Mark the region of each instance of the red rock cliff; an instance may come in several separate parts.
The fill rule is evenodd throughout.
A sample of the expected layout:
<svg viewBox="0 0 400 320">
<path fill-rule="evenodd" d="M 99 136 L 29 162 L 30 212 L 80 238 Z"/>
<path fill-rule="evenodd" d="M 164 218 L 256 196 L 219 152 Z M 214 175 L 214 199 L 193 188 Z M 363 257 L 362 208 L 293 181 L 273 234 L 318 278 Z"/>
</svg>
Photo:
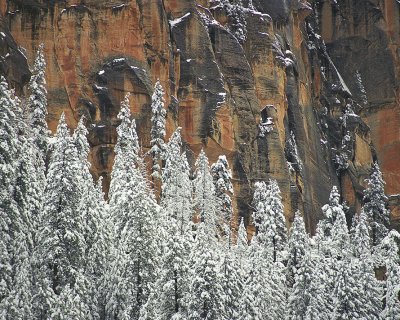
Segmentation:
<svg viewBox="0 0 400 320">
<path fill-rule="evenodd" d="M 211 161 L 215 161 L 219 154 L 226 154 L 234 173 L 236 213 L 247 218 L 251 213 L 250 203 L 254 181 L 271 177 L 277 179 L 282 191 L 288 222 L 297 208 L 305 213 L 309 227 L 313 227 L 320 216 L 320 208 L 327 200 L 332 185 L 340 185 L 343 197 L 349 202 L 351 212 L 358 210 L 365 179 L 374 159 L 380 160 L 387 184 L 387 194 L 400 194 L 400 171 L 399 32 L 399 4 L 394 0 L 351 1 L 253 0 L 254 9 L 249 9 L 248 1 L 243 1 L 244 9 L 237 10 L 228 3 L 204 0 L 136 0 L 114 1 L 92 0 L 78 1 L 0 0 L 1 21 L 0 53 L 2 57 L 0 70 L 20 91 L 29 78 L 26 61 L 18 45 L 25 48 L 28 61 L 32 61 L 35 50 L 40 43 L 45 43 L 49 100 L 49 125 L 53 132 L 62 110 L 66 113 L 70 125 L 74 128 L 81 114 L 87 116 L 94 176 L 103 176 L 109 181 L 113 158 L 119 103 L 127 91 L 132 93 L 131 106 L 143 145 L 149 145 L 150 101 L 153 85 L 158 77 L 165 89 L 168 114 L 168 136 L 177 126 L 181 126 L 190 161 L 204 146 Z M 398 197 L 391 196 L 394 223 L 400 218 Z M 263 136 L 259 125 L 269 118 L 273 121 L 273 130 Z"/>
</svg>

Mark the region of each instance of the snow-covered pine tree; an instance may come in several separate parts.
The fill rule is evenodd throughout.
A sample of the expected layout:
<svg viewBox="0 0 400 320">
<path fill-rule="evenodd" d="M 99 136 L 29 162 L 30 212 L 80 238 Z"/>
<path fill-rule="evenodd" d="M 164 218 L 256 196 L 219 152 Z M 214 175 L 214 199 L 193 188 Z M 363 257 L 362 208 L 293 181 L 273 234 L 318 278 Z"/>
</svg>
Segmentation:
<svg viewBox="0 0 400 320">
<path fill-rule="evenodd" d="M 286 300 L 284 266 L 281 262 L 272 262 L 272 260 L 266 258 L 268 249 L 263 243 L 258 241 L 259 232 L 254 238 L 250 247 L 249 269 L 244 282 L 244 294 L 243 305 L 241 309 L 241 316 L 245 319 L 266 319 L 270 320 L 277 319 L 284 319 L 285 314 Z"/>
<path fill-rule="evenodd" d="M 88 209 L 92 205 L 93 211 L 97 214 L 97 220 L 92 218 L 88 224 L 88 233 L 93 236 L 87 239 L 88 243 L 87 250 L 87 264 L 85 270 L 89 282 L 88 293 L 92 301 L 91 312 L 95 319 L 104 319 L 106 299 L 103 288 L 105 273 L 110 267 L 113 257 L 112 253 L 114 248 L 114 241 L 115 239 L 113 221 L 109 214 L 110 213 L 105 202 L 102 187 L 102 179 L 101 176 L 97 182 L 93 195 L 88 199 Z"/>
<path fill-rule="evenodd" d="M 6 319 L 25 319 L 33 317 L 32 299 L 33 279 L 34 273 L 32 269 L 31 258 L 34 248 L 39 215 L 42 211 L 42 205 L 43 193 L 45 185 L 44 166 L 43 160 L 37 146 L 33 141 L 31 131 L 24 118 L 21 107 L 17 106 L 15 113 L 17 121 L 13 124 L 18 130 L 18 157 L 14 163 L 16 176 L 13 192 L 11 201 L 15 201 L 16 208 L 15 215 L 9 220 L 13 223 L 10 226 L 13 273 L 12 291 L 7 302 L 6 300 L 8 310 Z"/>
<path fill-rule="evenodd" d="M 188 223 L 192 220 L 193 212 L 192 187 L 191 185 L 189 167 L 185 153 L 181 151 L 182 147 L 181 128 L 177 128 L 170 138 L 167 147 L 165 158 L 165 166 L 162 177 L 162 194 L 161 205 L 168 214 L 177 219 L 182 230 L 188 227 Z"/>
<path fill-rule="evenodd" d="M 47 148 L 49 132 L 46 120 L 47 110 L 47 95 L 45 75 L 46 63 L 44 56 L 44 46 L 42 43 L 38 48 L 32 72 L 32 75 L 28 85 L 28 89 L 30 94 L 28 101 L 28 109 L 30 116 L 30 121 L 33 131 L 35 143 L 41 151 L 44 159 L 46 158 Z"/>
<path fill-rule="evenodd" d="M 240 315 L 241 311 L 241 302 L 244 285 L 243 281 L 244 279 L 242 269 L 241 258 L 234 249 L 234 247 L 228 248 L 220 244 L 215 252 L 221 256 L 219 259 L 223 258 L 220 272 L 222 273 L 221 285 L 224 293 L 224 314 L 227 319 L 234 320 L 242 319 Z"/>
<path fill-rule="evenodd" d="M 380 245 L 384 254 L 386 265 L 386 284 L 384 300 L 385 300 L 385 306 L 383 311 L 381 315 L 383 319 L 389 319 L 400 320 L 400 277 L 399 254 L 399 250 L 397 242 L 400 238 L 400 234 L 396 230 L 391 230 L 387 236 L 381 241 Z"/>
<path fill-rule="evenodd" d="M 84 124 L 85 119 L 82 116 L 75 130 L 72 138 L 78 153 L 78 166 L 77 177 L 80 182 L 81 197 L 78 210 L 82 216 L 85 229 L 83 234 L 86 244 L 84 257 L 85 261 L 81 271 L 85 274 L 80 276 L 81 284 L 80 290 L 85 289 L 85 296 L 89 306 L 89 316 L 95 318 L 98 314 L 99 287 L 102 273 L 107 262 L 106 259 L 108 248 L 111 244 L 111 240 L 109 237 L 109 227 L 104 226 L 105 212 L 105 203 L 101 186 L 101 178 L 97 185 L 95 185 L 90 171 L 90 165 L 88 158 L 90 147 L 86 137 L 88 132 Z M 77 289 L 71 288 L 72 292 L 76 293 Z M 88 313 L 83 310 L 82 313 Z M 78 299 L 82 300 L 82 297 Z"/>
<path fill-rule="evenodd" d="M 363 209 L 359 215 L 355 216 L 354 221 L 355 224 L 351 231 L 351 238 L 353 253 L 354 257 L 363 259 L 367 258 L 369 261 L 369 263 L 372 263 L 371 258 L 370 230 L 367 216 Z"/>
<path fill-rule="evenodd" d="M 7 297 L 11 288 L 12 276 L 12 269 L 11 265 L 12 253 L 10 248 L 12 236 L 10 228 L 10 224 L 12 223 L 10 214 L 14 215 L 18 214 L 15 202 L 12 197 L 13 187 L 15 184 L 16 175 L 15 170 L 15 163 L 17 159 L 18 142 L 16 129 L 14 126 L 16 121 L 14 111 L 16 107 L 16 100 L 12 92 L 9 88 L 5 78 L 1 77 L 0 80 L 0 129 L 2 133 L 2 143 L 0 143 L 0 235 L 0 301 Z"/>
<path fill-rule="evenodd" d="M 240 269 L 244 272 L 247 268 L 246 266 L 248 261 L 249 255 L 249 244 L 248 235 L 244 222 L 244 218 L 243 218 L 241 223 L 239 223 L 239 227 L 237 232 L 236 245 L 235 249 L 237 252 L 237 256 L 239 260 L 240 265 L 241 265 Z M 244 277 L 244 273 L 242 275 L 243 279 Z"/>
<path fill-rule="evenodd" d="M 187 307 L 187 293 L 189 289 L 189 279 L 188 275 L 190 267 L 189 262 L 189 253 L 192 249 L 192 236 L 186 226 L 182 231 L 180 225 L 180 221 L 172 216 L 168 216 L 166 219 L 167 228 L 161 229 L 159 235 L 163 241 L 161 263 L 157 273 L 158 277 L 156 282 L 152 289 L 147 303 L 141 311 L 140 320 L 161 319 L 159 320 L 179 319 L 185 316 Z"/>
<path fill-rule="evenodd" d="M 218 252 L 210 244 L 211 239 L 207 232 L 204 222 L 200 222 L 197 227 L 197 231 L 194 248 L 191 253 L 190 262 L 191 266 L 190 275 L 191 283 L 188 298 L 187 318 L 191 320 L 210 319 L 228 319 L 225 313 L 226 294 L 223 290 L 221 275 L 222 270 L 220 270 Z"/>
<path fill-rule="evenodd" d="M 330 263 L 331 258 L 326 258 L 320 255 L 319 255 L 318 251 L 311 253 L 312 272 L 311 277 L 310 290 L 305 292 L 311 292 L 310 299 L 304 317 L 305 320 L 323 319 L 329 319 L 332 317 L 333 309 L 333 298 L 334 282 L 336 274 L 336 270 L 331 270 Z"/>
<path fill-rule="evenodd" d="M 211 166 L 211 172 L 215 188 L 216 195 L 219 200 L 219 207 L 218 211 L 220 215 L 218 218 L 219 227 L 224 235 L 229 237 L 228 243 L 232 242 L 231 241 L 231 225 L 230 225 L 233 212 L 232 202 L 233 190 L 233 186 L 231 182 L 232 176 L 231 170 L 229 168 L 229 164 L 225 156 L 223 155 L 218 157 L 218 161 Z"/>
<path fill-rule="evenodd" d="M 1 76 L 0 81 L 0 130 L 1 134 L 0 153 L 0 274 L 0 315 L 4 315 L 2 319 L 18 319 L 31 316 L 32 310 L 30 302 L 31 298 L 32 283 L 31 279 L 32 275 L 30 261 L 33 245 L 33 237 L 34 231 L 31 212 L 33 202 L 31 198 L 32 190 L 35 185 L 30 185 L 30 180 L 34 181 L 35 173 L 31 178 L 32 170 L 32 153 L 26 125 L 23 118 L 19 99 L 14 94 L 13 90 L 9 89 L 6 80 Z"/>
<path fill-rule="evenodd" d="M 257 241 L 265 247 L 264 253 L 266 254 L 265 258 L 273 262 L 281 261 L 287 244 L 287 234 L 282 201 L 280 194 L 280 190 L 276 180 L 270 179 L 269 185 L 266 186 L 265 182 L 258 182 L 254 185 L 256 189 L 253 198 L 253 207 L 255 210 L 253 214 L 254 222 L 257 228 Z"/>
<path fill-rule="evenodd" d="M 369 226 L 365 212 L 362 210 L 360 214 L 355 219 L 355 225 L 352 231 L 352 252 L 353 256 L 351 260 L 354 265 L 354 275 L 360 285 L 360 290 L 362 293 L 359 298 L 361 300 L 359 313 L 362 314 L 365 319 L 379 319 L 379 316 L 382 310 L 382 284 L 375 277 L 373 257 L 371 253 L 371 243 L 369 233 Z"/>
<path fill-rule="evenodd" d="M 263 273 L 262 273 L 264 264 L 262 261 L 261 265 L 258 260 L 258 255 L 255 255 L 255 250 L 257 245 L 252 242 L 249 247 L 250 254 L 249 255 L 249 260 L 246 266 L 248 266 L 248 270 L 244 269 L 245 271 L 243 274 L 243 291 L 240 308 L 239 315 L 239 319 L 248 320 L 260 320 L 265 319 L 264 315 L 266 304 L 265 306 L 264 293 L 265 288 L 264 283 Z"/>
<path fill-rule="evenodd" d="M 371 238 L 373 246 L 377 246 L 388 233 L 389 232 L 390 216 L 390 211 L 385 207 L 388 199 L 385 194 L 384 187 L 385 181 L 384 183 L 383 177 L 377 162 L 375 162 L 372 167 L 372 171 L 369 179 L 368 180 L 368 186 L 364 192 L 364 206 L 363 208 L 368 217 L 371 230 Z"/>
<path fill-rule="evenodd" d="M 157 80 L 152 97 L 152 102 L 151 107 L 152 113 L 151 124 L 152 122 L 151 131 L 151 145 L 150 154 L 151 152 L 153 166 L 152 167 L 152 177 L 155 179 L 161 179 L 161 161 L 163 157 L 165 150 L 165 144 L 164 140 L 166 132 L 165 129 L 166 115 L 166 111 L 164 108 L 164 99 L 163 97 L 164 93 L 163 89 L 159 80 Z"/>
<path fill-rule="evenodd" d="M 289 292 L 287 308 L 286 313 L 286 320 L 293 320 L 304 319 L 308 309 L 311 307 L 310 304 L 313 295 L 316 294 L 313 290 L 312 285 L 312 278 L 313 266 L 311 258 L 311 254 L 308 246 L 304 246 L 305 251 L 301 251 L 301 259 L 297 265 L 293 269 L 294 273 L 293 286 Z M 295 218 L 301 218 L 299 215 Z M 301 228 L 301 226 L 297 226 L 297 228 Z M 302 224 L 298 221 L 297 223 Z"/>
<path fill-rule="evenodd" d="M 163 208 L 163 224 L 161 224 L 160 237 L 162 241 L 162 255 L 160 268 L 158 272 L 159 277 L 149 298 L 148 304 L 143 308 L 140 319 L 153 319 L 157 316 L 160 319 L 179 319 L 184 317 L 187 307 L 186 294 L 189 289 L 189 279 L 188 275 L 189 265 L 189 254 L 192 249 L 192 213 L 193 209 L 192 196 L 192 188 L 189 177 L 189 167 L 185 153 L 181 153 L 182 145 L 180 131 L 179 127 L 172 135 L 166 147 L 165 158 L 165 165 L 162 177 L 162 193 L 161 204 Z"/>
<path fill-rule="evenodd" d="M 287 278 L 288 282 L 288 288 L 293 286 L 296 274 L 302 263 L 306 253 L 309 251 L 309 238 L 305 228 L 304 220 L 298 211 L 295 214 L 294 221 L 291 228 L 290 233 L 288 244 L 288 261 L 286 266 L 288 274 Z"/>
<path fill-rule="evenodd" d="M 339 270 L 338 269 L 339 262 L 350 254 L 350 241 L 343 207 L 340 203 L 340 196 L 336 187 L 334 186 L 330 194 L 329 203 L 322 207 L 324 219 L 320 220 L 317 226 L 315 237 L 313 239 L 313 252 L 312 259 L 315 267 L 313 271 L 311 289 L 315 292 L 310 299 L 310 303 L 307 309 L 307 319 L 312 319 L 319 314 L 324 315 L 324 317 L 331 317 L 333 310 L 333 298 L 332 293 L 335 289 Z"/>
<path fill-rule="evenodd" d="M 388 264 L 387 269 L 386 291 L 385 298 L 385 307 L 382 313 L 382 319 L 387 319 L 400 320 L 400 303 L 399 299 L 400 291 L 400 266 L 394 262 Z"/>
<path fill-rule="evenodd" d="M 329 204 L 324 205 L 322 208 L 324 219 L 318 222 L 316 233 L 316 241 L 319 246 L 320 253 L 323 255 L 335 258 L 342 257 L 349 253 L 350 245 L 350 239 L 345 215 L 343 206 L 340 202 L 340 196 L 337 187 L 333 185 L 329 199 Z"/>
<path fill-rule="evenodd" d="M 30 256 L 30 250 L 27 246 L 27 241 L 26 236 L 21 232 L 17 232 L 13 241 L 14 250 L 13 267 L 13 277 L 9 295 L 7 297 L 3 297 L 0 302 L 0 319 L 8 320 L 21 319 L 19 320 L 33 319 L 32 292 L 33 284 L 31 263 Z"/>
<path fill-rule="evenodd" d="M 345 257 L 344 260 L 339 261 L 339 271 L 337 276 L 334 294 L 334 307 L 332 319 L 380 319 L 381 303 L 382 292 L 381 287 L 375 277 L 372 265 L 351 257 Z"/>
<path fill-rule="evenodd" d="M 115 250 L 118 254 L 112 267 L 108 272 L 114 272 L 117 268 L 119 277 L 112 275 L 108 278 L 121 283 L 110 283 L 107 290 L 109 299 L 106 305 L 106 318 L 114 319 L 115 314 L 120 319 L 123 314 L 135 319 L 139 317 L 140 308 L 145 304 L 149 295 L 151 285 L 156 277 L 155 273 L 158 262 L 159 251 L 156 239 L 158 235 L 156 228 L 159 222 L 159 207 L 145 175 L 139 154 L 138 139 L 135 126 L 135 121 L 130 119 L 129 93 L 121 104 L 121 110 L 118 117 L 121 122 L 117 129 L 118 139 L 115 149 L 116 155 L 113 168 L 109 194 L 109 209 L 112 216 L 117 237 Z M 116 292 L 113 290 L 120 290 L 123 285 L 124 292 Z"/>
<path fill-rule="evenodd" d="M 81 200 L 79 204 L 79 210 L 81 213 L 85 222 L 86 229 L 84 234 L 86 245 L 86 252 L 85 256 L 87 256 L 87 252 L 90 250 L 99 234 L 98 229 L 101 222 L 104 206 L 104 201 L 102 201 L 102 191 L 94 182 L 90 170 L 90 163 L 88 159 L 90 148 L 87 138 L 88 132 L 84 124 L 85 120 L 83 116 L 78 123 L 73 135 L 73 140 L 78 153 L 78 162 L 79 170 L 77 173 L 78 179 L 80 180 L 81 196 Z"/>
<path fill-rule="evenodd" d="M 62 114 L 57 128 L 56 139 L 50 161 L 45 192 L 44 211 L 41 217 L 41 226 L 38 232 L 38 245 L 34 256 L 39 278 L 37 282 L 50 288 L 38 288 L 39 294 L 35 297 L 36 301 L 43 301 L 58 300 L 64 289 L 74 288 L 77 277 L 81 276 L 80 271 L 84 264 L 84 259 L 86 248 L 86 243 L 84 238 L 85 222 L 79 208 L 81 201 L 81 180 L 78 174 L 80 170 L 77 150 L 73 140 L 69 133 L 64 114 Z M 53 303 L 52 307 L 57 309 L 46 310 L 46 305 L 39 302 L 36 306 L 40 309 L 35 311 L 45 316 L 55 313 L 61 312 L 59 303 Z M 41 297 L 41 293 L 49 294 L 51 296 Z"/>
<path fill-rule="evenodd" d="M 208 159 L 203 149 L 202 149 L 199 155 L 195 164 L 196 167 L 195 172 L 195 178 L 193 182 L 194 186 L 194 205 L 197 216 L 198 214 L 200 222 L 205 222 L 205 226 L 209 229 L 210 234 L 216 235 L 217 231 L 216 229 L 218 212 L 218 200 L 216 196 L 213 181 L 210 170 Z"/>
</svg>

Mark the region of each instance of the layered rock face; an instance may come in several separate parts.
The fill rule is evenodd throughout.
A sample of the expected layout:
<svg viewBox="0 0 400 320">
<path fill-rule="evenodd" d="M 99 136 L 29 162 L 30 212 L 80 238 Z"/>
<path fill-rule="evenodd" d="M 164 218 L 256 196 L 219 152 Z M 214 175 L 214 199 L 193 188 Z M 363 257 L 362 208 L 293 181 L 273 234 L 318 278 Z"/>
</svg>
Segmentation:
<svg viewBox="0 0 400 320">
<path fill-rule="evenodd" d="M 0 0 L 1 23 L 4 36 L 0 37 L 0 53 L 4 57 L 0 64 L 0 70 L 20 91 L 30 76 L 20 45 L 25 48 L 28 61 L 32 61 L 36 49 L 41 42 L 45 44 L 49 101 L 49 126 L 54 132 L 60 113 L 65 112 L 70 126 L 74 127 L 81 115 L 85 115 L 89 132 L 92 168 L 95 177 L 103 176 L 107 187 L 112 167 L 119 103 L 127 92 L 131 92 L 131 107 L 144 148 L 149 146 L 151 93 L 156 80 L 160 79 L 166 93 L 168 137 L 177 126 L 181 127 L 189 159 L 192 163 L 202 147 L 214 162 L 220 154 L 226 154 L 233 171 L 236 213 L 249 223 L 252 210 L 250 206 L 254 181 L 276 178 L 282 191 L 288 223 L 297 209 L 303 212 L 312 231 L 321 214 L 320 207 L 327 202 L 331 187 L 338 184 L 349 207 L 349 217 L 359 209 L 363 189 L 373 160 L 379 159 L 387 184 L 387 194 L 400 194 L 400 138 L 399 63 L 400 5 L 394 0 L 357 1 L 353 0 L 327 0 L 303 1 L 299 0 L 243 1 L 243 6 L 232 5 L 229 1 L 187 0 L 139 0 L 112 1 L 94 0 L 78 1 Z M 400 218 L 398 197 L 391 196 L 394 224 Z"/>
</svg>

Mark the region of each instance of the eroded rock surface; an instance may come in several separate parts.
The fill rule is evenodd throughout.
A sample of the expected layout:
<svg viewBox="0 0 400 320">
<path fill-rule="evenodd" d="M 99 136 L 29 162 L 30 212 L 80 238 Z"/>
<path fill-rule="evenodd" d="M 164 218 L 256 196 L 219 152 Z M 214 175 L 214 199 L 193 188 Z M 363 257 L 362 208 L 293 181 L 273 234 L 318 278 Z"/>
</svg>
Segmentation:
<svg viewBox="0 0 400 320">
<path fill-rule="evenodd" d="M 282 191 L 288 223 L 297 209 L 303 211 L 311 231 L 321 216 L 320 207 L 327 202 L 331 186 L 338 185 L 349 206 L 349 218 L 359 209 L 363 189 L 373 160 L 379 159 L 387 184 L 387 194 L 400 194 L 400 114 L 399 69 L 400 5 L 394 0 L 351 1 L 305 0 L 243 1 L 245 7 L 238 11 L 225 1 L 190 0 L 106 1 L 39 1 L 1 0 L 0 72 L 20 91 L 30 76 L 21 46 L 25 48 L 27 59 L 31 62 L 36 49 L 43 41 L 47 60 L 47 78 L 49 97 L 49 126 L 54 131 L 61 112 L 65 112 L 70 126 L 74 127 L 81 115 L 86 115 L 91 147 L 92 170 L 95 177 L 103 176 L 107 187 L 112 167 L 119 103 L 127 92 L 131 92 L 131 108 L 138 125 L 139 136 L 145 148 L 149 146 L 151 93 L 155 81 L 159 78 L 166 92 L 167 136 L 180 125 L 191 162 L 203 147 L 212 162 L 221 154 L 226 154 L 234 173 L 236 213 L 249 223 L 252 209 L 249 205 L 255 181 L 276 178 Z M 394 226 L 399 220 L 399 201 L 397 196 L 390 196 Z"/>
</svg>

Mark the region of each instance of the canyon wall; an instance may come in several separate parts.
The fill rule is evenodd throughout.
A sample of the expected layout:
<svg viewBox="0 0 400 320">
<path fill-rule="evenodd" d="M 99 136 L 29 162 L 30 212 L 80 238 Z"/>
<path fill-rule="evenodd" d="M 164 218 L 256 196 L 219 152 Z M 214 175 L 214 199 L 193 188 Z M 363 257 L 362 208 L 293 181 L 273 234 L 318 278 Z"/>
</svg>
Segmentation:
<svg viewBox="0 0 400 320">
<path fill-rule="evenodd" d="M 235 192 L 235 212 L 249 223 L 252 210 L 250 205 L 255 181 L 276 178 L 281 189 L 288 223 L 292 220 L 295 210 L 303 211 L 309 230 L 313 230 L 321 214 L 320 207 L 327 202 L 331 186 L 338 185 L 349 207 L 348 219 L 359 210 L 363 189 L 373 161 L 378 159 L 384 175 L 393 215 L 393 225 L 398 225 L 400 217 L 400 128 L 399 74 L 400 66 L 400 4 L 395 0 L 327 0 L 303 1 L 299 0 L 243 1 L 242 5 L 233 5 L 229 1 L 189 0 L 127 0 L 123 1 L 79 0 L 0 0 L 0 71 L 20 93 L 30 76 L 26 61 L 31 63 L 39 43 L 45 44 L 49 106 L 48 124 L 53 133 L 61 113 L 65 112 L 68 124 L 73 128 L 82 115 L 86 116 L 91 152 L 92 171 L 95 177 L 104 176 L 105 188 L 109 182 L 113 159 L 119 103 L 127 92 L 131 93 L 131 108 L 138 125 L 139 136 L 144 149 L 149 146 L 151 96 L 154 84 L 158 78 L 164 87 L 167 113 L 167 137 L 177 126 L 181 127 L 189 160 L 192 164 L 202 147 L 213 163 L 221 153 L 226 155 L 232 169 Z"/>
</svg>

